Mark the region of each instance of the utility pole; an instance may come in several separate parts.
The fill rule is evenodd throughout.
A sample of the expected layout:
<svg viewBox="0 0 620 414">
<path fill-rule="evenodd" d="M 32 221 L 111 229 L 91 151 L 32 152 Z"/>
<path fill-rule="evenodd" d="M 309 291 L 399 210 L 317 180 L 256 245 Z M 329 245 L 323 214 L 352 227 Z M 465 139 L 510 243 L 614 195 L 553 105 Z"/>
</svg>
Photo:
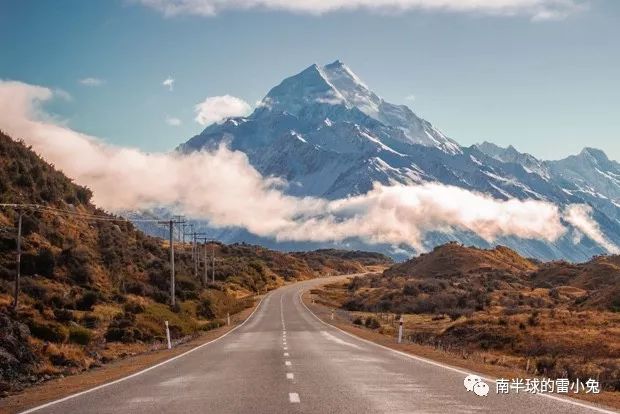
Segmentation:
<svg viewBox="0 0 620 414">
<path fill-rule="evenodd" d="M 215 283 L 215 242 L 216 241 L 212 240 L 212 283 Z"/>
<path fill-rule="evenodd" d="M 171 306 L 175 306 L 176 302 L 175 297 L 175 263 L 174 250 L 173 229 L 174 221 L 170 219 L 169 224 L 169 232 L 170 254 L 170 259 L 171 273 L 170 286 Z"/>
<path fill-rule="evenodd" d="M 174 244 L 174 225 L 177 224 L 183 223 L 183 221 L 172 219 L 158 223 L 162 224 L 168 224 L 169 228 L 170 257 L 170 286 L 171 306 L 175 306 L 176 302 L 175 293 L 175 267 Z"/>
<path fill-rule="evenodd" d="M 206 239 L 203 244 L 204 246 L 204 280 L 205 286 L 208 282 L 208 275 L 207 256 L 207 246 Z"/>
<path fill-rule="evenodd" d="M 197 235 L 194 231 L 193 238 L 194 248 L 195 252 L 194 265 L 194 277 L 197 278 L 198 278 L 198 267 L 199 255 L 197 251 Z"/>
<path fill-rule="evenodd" d="M 200 255 L 198 249 L 198 241 L 200 240 L 204 240 L 204 237 L 205 233 L 198 233 L 194 232 L 193 235 L 193 241 L 195 246 L 194 263 L 194 276 L 197 280 L 198 278 L 198 267 L 200 259 Z M 207 279 L 206 281 L 205 279 L 205 285 L 206 283 Z"/>
<path fill-rule="evenodd" d="M 18 210 L 18 217 L 17 240 L 17 265 L 15 282 L 14 291 L 14 297 L 13 308 L 17 309 L 18 304 L 18 300 L 20 288 L 21 266 L 21 249 L 22 227 L 23 210 Z"/>
</svg>

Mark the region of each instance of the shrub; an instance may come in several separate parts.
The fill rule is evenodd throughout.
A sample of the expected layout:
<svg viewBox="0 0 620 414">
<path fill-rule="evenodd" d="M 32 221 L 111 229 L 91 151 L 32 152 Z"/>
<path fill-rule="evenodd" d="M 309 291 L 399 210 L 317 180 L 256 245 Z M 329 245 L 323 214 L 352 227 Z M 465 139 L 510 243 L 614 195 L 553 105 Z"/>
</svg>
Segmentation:
<svg viewBox="0 0 620 414">
<path fill-rule="evenodd" d="M 53 313 L 56 320 L 60 322 L 69 322 L 74 320 L 74 316 L 72 311 L 65 309 L 54 309 Z"/>
<path fill-rule="evenodd" d="M 70 277 L 77 282 L 81 284 L 87 284 L 91 282 L 92 276 L 92 271 L 90 265 L 93 259 L 91 252 L 85 248 L 79 247 L 78 248 L 68 249 L 62 252 L 61 258 L 62 262 L 66 264 Z"/>
<path fill-rule="evenodd" d="M 124 304 L 123 308 L 126 313 L 137 314 L 144 312 L 145 308 L 140 303 L 134 302 L 128 302 Z"/>
<path fill-rule="evenodd" d="M 82 296 L 76 303 L 77 310 L 90 311 L 93 309 L 94 305 L 98 303 L 99 299 L 99 294 L 94 291 L 86 291 Z"/>
<path fill-rule="evenodd" d="M 125 284 L 125 289 L 127 293 L 130 293 L 139 296 L 144 296 L 148 294 L 149 292 L 149 288 L 144 283 L 136 281 L 130 281 Z"/>
<path fill-rule="evenodd" d="M 117 315 L 111 322 L 105 335 L 105 339 L 110 342 L 119 342 L 130 343 L 142 340 L 149 340 L 153 337 L 150 334 L 143 332 L 135 327 L 135 314 L 126 313 L 125 314 Z"/>
<path fill-rule="evenodd" d="M 32 320 L 28 325 L 30 329 L 32 335 L 42 340 L 47 341 L 53 342 L 60 343 L 64 342 L 67 338 L 68 334 L 67 329 L 61 325 L 53 323 L 39 323 Z"/>
<path fill-rule="evenodd" d="M 77 326 L 73 326 L 69 328 L 69 341 L 78 344 L 83 345 L 87 345 L 91 342 L 92 338 L 92 332 L 88 329 L 81 327 Z"/>
<path fill-rule="evenodd" d="M 213 309 L 213 305 L 210 299 L 208 298 L 203 298 L 199 303 L 196 310 L 197 315 L 204 318 L 209 319 L 211 319 L 215 317 L 215 313 Z"/>
<path fill-rule="evenodd" d="M 362 318 L 358 316 L 354 319 L 353 324 L 357 325 L 361 325 L 360 326 L 364 324 L 364 322 Z"/>
<path fill-rule="evenodd" d="M 218 319 L 214 320 L 213 320 L 206 323 L 200 327 L 201 330 L 206 331 L 218 328 L 225 325 L 225 321 Z"/>
<path fill-rule="evenodd" d="M 43 276 L 50 277 L 53 275 L 56 264 L 56 259 L 54 254 L 51 250 L 47 248 L 43 248 L 38 254 L 35 260 L 35 265 L 37 273 Z"/>
<path fill-rule="evenodd" d="M 403 288 L 403 295 L 408 296 L 417 296 L 419 293 L 419 289 L 412 283 L 407 283 Z"/>
<path fill-rule="evenodd" d="M 99 324 L 100 320 L 98 316 L 94 314 L 85 314 L 80 320 L 80 324 L 88 328 L 92 329 L 96 328 Z"/>
<path fill-rule="evenodd" d="M 365 326 L 370 329 L 378 329 L 380 326 L 380 324 L 378 320 L 374 317 L 368 317 L 365 322 Z"/>
</svg>

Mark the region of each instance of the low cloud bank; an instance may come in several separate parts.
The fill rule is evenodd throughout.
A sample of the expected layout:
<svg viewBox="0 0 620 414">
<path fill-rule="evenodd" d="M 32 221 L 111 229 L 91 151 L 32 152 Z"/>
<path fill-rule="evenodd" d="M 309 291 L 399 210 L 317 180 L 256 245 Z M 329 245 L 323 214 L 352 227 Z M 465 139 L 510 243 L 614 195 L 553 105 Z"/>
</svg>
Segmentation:
<svg viewBox="0 0 620 414">
<path fill-rule="evenodd" d="M 491 15 L 524 15 L 529 16 L 534 20 L 551 20 L 564 18 L 587 7 L 588 3 L 580 0 L 328 0 L 239 0 L 233 1 L 211 0 L 132 0 L 135 2 L 158 11 L 168 17 L 183 15 L 212 16 L 227 10 L 265 9 L 286 11 L 296 13 L 321 14 L 346 10 L 356 10 L 360 9 L 372 12 L 387 13 L 398 13 L 411 10 L 440 11 L 463 13 L 477 13 Z"/>
<path fill-rule="evenodd" d="M 190 217 L 206 219 L 217 227 L 240 227 L 260 236 L 292 241 L 340 241 L 354 236 L 372 243 L 405 244 L 421 250 L 425 234 L 431 231 L 451 232 L 459 230 L 472 231 L 490 243 L 502 235 L 554 241 L 568 231 L 561 221 L 567 222 L 611 252 L 617 252 L 618 248 L 604 237 L 587 206 L 572 205 L 563 210 L 554 204 L 538 201 L 500 200 L 457 187 L 433 183 L 410 186 L 400 185 L 386 186 L 378 184 L 367 194 L 336 200 L 288 196 L 282 190 L 284 183 L 280 179 L 264 177 L 250 165 L 245 154 L 222 147 L 210 152 L 200 152 L 184 155 L 173 153 L 145 153 L 136 149 L 107 145 L 94 137 L 77 132 L 56 122 L 41 109 L 41 103 L 54 97 L 54 92 L 48 88 L 9 81 L 0 81 L 0 129 L 14 138 L 21 138 L 45 158 L 78 182 L 93 189 L 95 203 L 111 211 L 167 206 Z"/>
</svg>

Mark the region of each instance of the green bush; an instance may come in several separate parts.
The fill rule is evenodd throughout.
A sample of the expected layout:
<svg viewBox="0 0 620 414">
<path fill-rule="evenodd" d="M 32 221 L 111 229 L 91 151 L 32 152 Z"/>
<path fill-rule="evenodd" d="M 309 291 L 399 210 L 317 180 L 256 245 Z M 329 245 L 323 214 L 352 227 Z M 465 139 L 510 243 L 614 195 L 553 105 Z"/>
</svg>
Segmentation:
<svg viewBox="0 0 620 414">
<path fill-rule="evenodd" d="M 88 329 L 81 327 L 75 326 L 69 327 L 69 340 L 70 342 L 82 345 L 87 345 L 91 342 L 92 338 L 92 332 Z"/>
<path fill-rule="evenodd" d="M 65 342 L 68 336 L 67 329 L 61 325 L 53 323 L 42 323 L 31 321 L 28 325 L 33 336 L 42 340 L 47 341 L 59 343 Z"/>
<path fill-rule="evenodd" d="M 360 317 L 356 317 L 353 322 L 353 324 L 358 325 L 363 325 L 364 323 L 363 319 Z"/>
</svg>

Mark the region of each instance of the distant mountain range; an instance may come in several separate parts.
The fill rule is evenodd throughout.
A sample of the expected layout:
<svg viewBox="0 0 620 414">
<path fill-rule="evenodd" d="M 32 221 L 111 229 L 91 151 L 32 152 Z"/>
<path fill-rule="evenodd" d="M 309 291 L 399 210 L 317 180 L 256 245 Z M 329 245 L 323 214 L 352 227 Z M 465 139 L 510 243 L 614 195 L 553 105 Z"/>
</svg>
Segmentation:
<svg viewBox="0 0 620 414">
<path fill-rule="evenodd" d="M 216 147 L 224 142 L 232 149 L 244 152 L 253 166 L 265 176 L 279 176 L 289 181 L 287 192 L 293 195 L 309 195 L 332 199 L 365 193 L 371 189 L 373 182 L 412 184 L 427 182 L 438 182 L 484 193 L 499 199 L 509 198 L 543 200 L 562 206 L 575 203 L 589 204 L 593 209 L 593 216 L 603 233 L 610 242 L 620 246 L 620 164 L 608 159 L 602 150 L 586 148 L 579 154 L 559 161 L 544 161 L 518 151 L 513 147 L 503 148 L 487 142 L 464 148 L 405 106 L 388 103 L 373 92 L 342 62 L 337 61 L 324 66 L 313 65 L 295 75 L 284 80 L 267 94 L 250 116 L 229 119 L 209 126 L 201 133 L 178 147 L 178 151 L 185 153 Z M 582 261 L 606 251 L 604 247 L 573 229 L 554 243 L 508 237 L 496 242 L 507 245 L 529 257 Z M 280 243 L 255 237 L 242 230 L 224 230 L 218 235 L 226 241 L 250 241 L 285 249 L 317 247 L 315 243 Z M 487 242 L 473 233 L 459 232 L 449 234 L 431 233 L 424 242 L 428 248 L 452 240 L 483 247 L 489 247 Z M 339 247 L 371 248 L 357 239 L 334 244 Z M 390 245 L 373 247 L 397 255 Z M 413 252 L 398 250 L 405 255 Z"/>
</svg>

